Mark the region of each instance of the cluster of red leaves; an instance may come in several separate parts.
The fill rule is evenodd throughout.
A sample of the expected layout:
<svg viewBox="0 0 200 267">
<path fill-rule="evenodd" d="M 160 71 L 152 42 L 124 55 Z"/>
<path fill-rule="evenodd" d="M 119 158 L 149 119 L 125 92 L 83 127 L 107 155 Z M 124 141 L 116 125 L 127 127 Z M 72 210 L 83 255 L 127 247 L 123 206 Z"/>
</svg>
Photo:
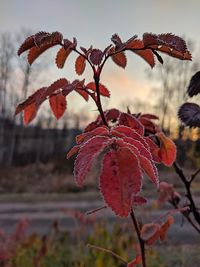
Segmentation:
<svg viewBox="0 0 200 267">
<path fill-rule="evenodd" d="M 157 240 L 164 241 L 166 238 L 167 232 L 170 226 L 173 224 L 174 220 L 172 216 L 168 216 L 167 220 L 165 222 L 161 223 L 151 223 L 143 225 L 142 229 L 141 230 L 141 237 L 144 241 L 146 245 L 153 245 Z"/>
<path fill-rule="evenodd" d="M 181 38 L 170 33 L 164 34 L 158 34 L 158 35 L 150 33 L 144 33 L 142 39 L 138 39 L 136 35 L 131 38 L 126 42 L 122 42 L 120 37 L 116 34 L 113 35 L 111 39 L 116 46 L 110 48 L 109 52 L 112 57 L 113 61 L 118 65 L 123 68 L 125 68 L 127 64 L 127 60 L 124 51 L 129 51 L 133 52 L 141 57 L 153 68 L 155 64 L 155 56 L 162 65 L 164 59 L 157 53 L 160 52 L 165 53 L 170 56 L 175 57 L 182 60 L 191 60 L 191 55 L 187 48 L 185 41 Z M 116 52 L 120 52 L 116 54 Z"/>
<path fill-rule="evenodd" d="M 105 119 L 109 126 L 105 126 L 100 116 L 96 120 L 87 126 L 83 134 L 77 137 L 77 145 L 68 153 L 68 157 L 78 152 L 74 170 L 77 183 L 82 186 L 87 174 L 97 162 L 102 166 L 99 174 L 100 180 L 100 187 L 104 198 L 109 207 L 111 207 L 115 213 L 121 216 L 128 216 L 132 205 L 139 205 L 144 204 L 146 200 L 139 195 L 142 184 L 142 176 L 143 172 L 147 174 L 154 183 L 158 186 L 158 175 L 155 163 L 163 163 L 169 167 L 174 161 L 176 154 L 176 149 L 174 143 L 168 138 L 160 130 L 152 121 L 158 117 L 150 114 L 137 114 L 123 113 L 115 109 L 104 112 Z M 28 50 L 28 60 L 30 64 L 49 48 L 57 45 L 61 46 L 56 56 L 56 64 L 58 68 L 62 68 L 72 51 L 78 53 L 75 63 L 75 70 L 78 75 L 83 75 L 87 61 L 92 68 L 96 84 L 93 81 L 85 85 L 85 81 L 76 80 L 71 83 L 64 78 L 58 80 L 49 86 L 41 88 L 22 103 L 17 106 L 15 114 L 24 111 L 24 123 L 27 124 L 35 117 L 40 106 L 48 98 L 52 111 L 58 120 L 66 110 L 66 96 L 73 91 L 77 92 L 87 101 L 90 96 L 99 108 L 99 94 L 107 97 L 111 96 L 108 90 L 104 85 L 98 83 L 102 69 L 106 61 L 110 57 L 120 67 L 125 68 L 127 64 L 126 51 L 130 51 L 140 56 L 152 67 L 155 65 L 155 55 L 159 62 L 163 64 L 163 60 L 157 52 L 162 52 L 174 57 L 184 60 L 191 60 L 191 56 L 183 39 L 177 36 L 170 34 L 159 34 L 145 33 L 142 39 L 138 39 L 135 35 L 124 43 L 116 33 L 111 38 L 112 44 L 102 50 L 91 47 L 88 49 L 81 47 L 77 51 L 77 41 L 75 38 L 71 41 L 63 38 L 62 34 L 58 32 L 49 33 L 45 32 L 40 32 L 27 38 L 18 50 L 18 55 Z"/>
<path fill-rule="evenodd" d="M 110 57 L 119 67 L 126 68 L 127 62 L 125 51 L 131 51 L 140 56 L 152 67 L 155 65 L 154 55 L 162 63 L 163 61 L 158 52 L 164 52 L 171 56 L 184 60 L 191 60 L 191 56 L 183 39 L 177 36 L 170 34 L 161 34 L 157 35 L 150 33 L 146 33 L 143 35 L 143 39 L 138 39 L 136 35 L 125 42 L 122 42 L 121 38 L 115 33 L 110 40 L 115 44 L 107 47 L 102 51 L 91 46 L 89 49 L 80 46 L 81 52 L 77 50 L 77 41 L 75 38 L 71 41 L 63 38 L 62 34 L 59 32 L 47 33 L 49 32 L 39 32 L 29 37 L 23 42 L 18 51 L 18 55 L 19 55 L 28 50 L 28 62 L 31 64 L 43 53 L 50 48 L 59 45 L 61 47 L 57 53 L 55 61 L 58 68 L 63 68 L 68 57 L 72 51 L 78 53 L 75 63 L 75 70 L 78 75 L 82 75 L 86 66 L 86 61 L 90 64 L 94 72 L 98 75 L 103 67 L 106 60 Z M 57 120 L 62 116 L 66 109 L 66 96 L 72 91 L 76 91 L 87 101 L 89 96 L 91 96 L 95 102 L 97 100 L 95 83 L 91 82 L 84 86 L 84 81 L 75 80 L 71 85 L 66 79 L 59 79 L 48 87 L 43 87 L 38 90 L 26 100 L 17 107 L 15 115 L 24 110 L 24 122 L 26 125 L 34 119 L 39 107 L 45 99 L 49 98 L 50 106 Z M 100 94 L 109 98 L 110 94 L 106 87 L 100 84 Z"/>
<path fill-rule="evenodd" d="M 170 33 L 164 34 L 160 34 L 144 33 L 142 39 L 138 39 L 136 34 L 124 43 L 116 33 L 110 38 L 114 45 L 110 45 L 103 50 L 98 49 L 91 47 L 88 49 L 80 47 L 82 53 L 79 53 L 75 63 L 75 68 L 78 75 L 83 74 L 86 64 L 86 59 L 92 66 L 101 66 L 101 65 L 107 57 L 111 57 L 114 62 L 120 67 L 125 68 L 127 64 L 127 59 L 124 51 L 130 51 L 140 56 L 152 67 L 155 65 L 155 61 L 154 57 L 156 56 L 159 62 L 163 64 L 163 58 L 157 53 L 160 52 L 165 53 L 173 57 L 184 60 L 191 60 L 191 55 L 188 50 L 185 41 L 181 38 Z M 20 47 L 17 54 L 19 55 L 28 50 L 28 62 L 31 64 L 43 53 L 48 49 L 57 45 L 61 46 L 57 53 L 55 62 L 58 68 L 63 68 L 68 57 L 72 51 L 76 52 L 77 42 L 76 37 L 72 41 L 63 38 L 62 34 L 59 32 L 47 33 L 49 32 L 39 32 L 27 38 Z"/>
<path fill-rule="evenodd" d="M 174 162 L 176 154 L 176 149 L 174 143 L 168 138 L 154 125 L 154 135 L 144 135 L 149 129 L 146 132 L 145 125 L 146 121 L 153 123 L 154 116 L 148 114 L 135 116 L 130 114 L 121 112 L 115 109 L 111 109 L 104 113 L 105 117 L 110 124 L 115 123 L 115 125 L 107 127 L 103 125 L 100 117 L 94 122 L 87 126 L 84 132 L 76 138 L 77 145 L 70 150 L 67 156 L 68 158 L 77 153 L 78 153 L 75 163 L 74 172 L 75 178 L 78 185 L 82 186 L 88 173 L 96 166 L 101 166 L 99 176 L 100 189 L 107 204 L 117 215 L 124 217 L 128 216 L 132 206 L 145 204 L 146 200 L 139 195 L 141 190 L 143 172 L 147 174 L 153 183 L 159 185 L 158 175 L 155 163 L 163 163 L 169 167 Z M 152 137 L 158 140 L 158 145 L 153 141 Z M 145 118 L 145 124 L 140 118 Z"/>
<path fill-rule="evenodd" d="M 71 83 L 65 78 L 61 78 L 50 85 L 51 86 L 40 88 L 26 100 L 18 105 L 15 112 L 15 115 L 23 111 L 24 115 L 24 124 L 26 125 L 30 123 L 35 117 L 39 108 L 44 101 L 48 99 L 49 101 L 50 107 L 54 115 L 58 119 L 60 119 L 64 113 L 67 107 L 67 103 L 66 98 L 71 92 L 75 92 L 82 96 L 84 100 L 88 101 L 90 95 L 96 101 L 96 88 L 94 83 L 92 82 L 85 84 L 85 81 L 75 80 Z M 100 93 L 102 96 L 109 97 L 110 95 L 109 91 L 104 85 L 100 84 Z"/>
</svg>

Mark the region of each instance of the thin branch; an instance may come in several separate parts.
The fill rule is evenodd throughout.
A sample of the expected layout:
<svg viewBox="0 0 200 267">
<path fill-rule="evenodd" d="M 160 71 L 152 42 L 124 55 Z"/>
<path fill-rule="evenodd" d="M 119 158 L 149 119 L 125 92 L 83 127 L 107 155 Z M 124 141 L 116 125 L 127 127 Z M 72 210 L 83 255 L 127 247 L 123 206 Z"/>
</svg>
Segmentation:
<svg viewBox="0 0 200 267">
<path fill-rule="evenodd" d="M 99 211 L 103 209 L 106 209 L 107 207 L 108 206 L 104 206 L 97 208 L 86 212 L 86 215 L 90 215 Z"/>
<path fill-rule="evenodd" d="M 108 249 L 107 249 L 97 246 L 89 244 L 86 245 L 90 248 L 91 248 L 104 252 L 105 252 L 112 255 L 114 257 L 120 260 L 121 261 L 127 266 L 128 262 L 120 256 L 112 251 Z"/>
<path fill-rule="evenodd" d="M 145 245 L 144 241 L 141 237 L 140 230 L 137 220 L 134 213 L 133 209 L 131 209 L 131 213 L 130 213 L 134 227 L 136 231 L 137 236 L 139 243 L 141 252 L 142 264 L 143 267 L 146 267 L 145 251 Z"/>
<path fill-rule="evenodd" d="M 79 90 L 81 90 L 85 92 L 92 98 L 96 105 L 97 105 L 97 102 L 93 93 L 92 93 L 88 90 L 85 88 L 79 88 Z"/>
<path fill-rule="evenodd" d="M 93 70 L 94 70 L 94 68 L 92 64 L 86 55 L 85 55 L 75 48 L 72 48 L 72 50 L 81 56 L 86 59 L 86 60 L 90 65 Z M 58 43 L 64 48 L 65 48 L 63 43 L 62 42 Z"/>
<path fill-rule="evenodd" d="M 129 51 L 142 51 L 148 48 L 145 47 L 141 48 L 128 49 L 125 47 L 123 47 L 123 48 L 113 52 L 108 55 L 106 55 L 101 65 L 100 64 L 99 72 L 100 74 L 105 64 L 109 57 L 113 57 L 111 56 L 116 55 L 122 52 Z M 154 49 L 149 48 L 147 49 L 151 49 L 153 51 Z"/>
<path fill-rule="evenodd" d="M 196 170 L 191 176 L 190 183 L 194 182 L 193 181 L 200 172 L 200 168 Z"/>
<path fill-rule="evenodd" d="M 89 63 L 91 66 L 93 70 L 94 75 L 94 79 L 96 87 L 97 97 L 97 103 L 96 103 L 102 119 L 103 123 L 108 127 L 108 124 L 104 115 L 103 109 L 102 108 L 100 95 L 99 84 L 100 76 L 103 68 L 108 58 L 114 55 L 118 54 L 127 50 L 130 50 L 125 47 L 123 47 L 123 48 L 113 52 L 108 55 L 106 55 L 102 63 L 99 67 L 97 71 L 85 55 L 84 55 L 80 52 L 78 50 L 74 49 L 74 51 L 86 58 L 86 59 Z M 137 49 L 132 49 L 133 51 L 136 50 L 145 50 L 146 48 L 144 47 L 142 48 Z"/>
<path fill-rule="evenodd" d="M 191 211 L 192 212 L 197 223 L 200 225 L 200 213 L 199 213 L 192 195 L 191 190 L 191 180 L 188 180 L 184 173 L 183 174 L 183 170 L 179 167 L 177 163 L 175 162 L 173 165 L 177 174 L 178 174 L 180 178 L 184 184 L 186 191 L 187 195 L 186 195 L 190 203 L 190 207 Z"/>
<path fill-rule="evenodd" d="M 184 214 L 186 213 L 182 212 L 183 215 L 188 221 L 196 231 L 200 234 L 200 228 L 197 227 L 197 226 L 192 220 L 189 215 L 190 214 Z"/>
<path fill-rule="evenodd" d="M 154 222 L 158 222 L 167 217 L 170 215 L 172 215 L 179 212 L 183 213 L 189 210 L 189 207 L 188 206 L 180 208 L 174 203 L 176 202 L 170 201 L 168 202 L 176 208 L 174 209 L 173 209 L 167 212 L 154 220 L 152 221 Z"/>
<path fill-rule="evenodd" d="M 173 199 L 169 200 L 169 203 L 174 207 L 180 211 L 181 213 L 187 220 L 198 233 L 200 234 L 200 228 L 198 228 L 198 226 L 194 223 L 190 217 L 189 213 L 185 212 L 186 211 L 188 210 L 182 210 L 182 208 L 180 209 L 177 204 L 175 200 L 172 198 Z"/>
</svg>

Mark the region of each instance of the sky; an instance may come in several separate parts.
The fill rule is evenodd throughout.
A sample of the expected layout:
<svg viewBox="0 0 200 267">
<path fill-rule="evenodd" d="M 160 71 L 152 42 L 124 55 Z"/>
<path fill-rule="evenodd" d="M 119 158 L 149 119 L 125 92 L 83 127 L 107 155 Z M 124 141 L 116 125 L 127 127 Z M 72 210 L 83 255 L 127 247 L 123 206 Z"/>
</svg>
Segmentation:
<svg viewBox="0 0 200 267">
<path fill-rule="evenodd" d="M 41 30 L 51 32 L 56 30 L 62 32 L 65 38 L 71 39 L 75 36 L 78 40 L 78 45 L 88 47 L 92 44 L 93 47 L 103 49 L 110 43 L 110 38 L 114 33 L 118 33 L 121 38 L 125 41 L 136 33 L 140 38 L 144 32 L 163 33 L 171 32 L 180 36 L 184 35 L 200 44 L 200 36 L 199 32 L 200 18 L 199 12 L 200 8 L 200 0 L 194 0 L 125 0 L 123 1 L 117 0 L 35 0 L 0 0 L 0 32 L 8 31 L 13 32 L 19 32 L 21 28 L 26 28 L 31 29 L 36 32 Z M 128 67 L 124 70 L 109 62 L 103 73 L 101 82 L 107 86 L 111 92 L 111 100 L 104 102 L 106 106 L 113 107 L 120 104 L 122 101 L 131 100 L 137 98 L 150 101 L 149 97 L 152 85 L 147 76 L 145 71 L 148 66 L 145 62 L 136 55 L 128 54 Z M 76 79 L 72 59 L 66 67 L 60 71 L 53 66 L 52 73 L 49 77 L 49 82 L 58 78 L 65 76 L 71 80 Z M 80 100 L 74 100 L 73 97 L 72 103 L 82 106 L 84 103 Z M 86 75 L 86 79 L 90 79 L 89 69 L 87 69 Z"/>
</svg>

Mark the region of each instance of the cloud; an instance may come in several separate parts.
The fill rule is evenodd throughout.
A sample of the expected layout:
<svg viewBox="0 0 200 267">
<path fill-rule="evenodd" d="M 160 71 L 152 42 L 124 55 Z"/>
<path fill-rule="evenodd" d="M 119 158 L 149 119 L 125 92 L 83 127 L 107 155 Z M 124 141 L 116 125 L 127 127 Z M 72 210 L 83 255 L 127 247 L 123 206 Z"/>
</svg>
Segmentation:
<svg viewBox="0 0 200 267">
<path fill-rule="evenodd" d="M 127 72 L 121 71 L 111 71 L 113 72 L 108 72 L 103 75 L 102 79 L 102 83 L 107 86 L 111 93 L 111 97 L 110 102 L 108 105 L 109 107 L 113 106 L 117 106 L 121 104 L 123 101 L 128 99 L 129 101 L 137 99 L 144 100 L 144 101 L 148 99 L 148 96 L 151 88 L 150 87 L 145 80 L 141 80 L 134 77 Z"/>
</svg>

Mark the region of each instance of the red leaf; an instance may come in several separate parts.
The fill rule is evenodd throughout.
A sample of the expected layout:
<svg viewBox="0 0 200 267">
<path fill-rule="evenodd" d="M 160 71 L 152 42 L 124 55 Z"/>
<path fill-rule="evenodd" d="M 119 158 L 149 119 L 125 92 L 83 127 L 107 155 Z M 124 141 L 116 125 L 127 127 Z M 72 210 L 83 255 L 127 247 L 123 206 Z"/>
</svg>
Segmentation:
<svg viewBox="0 0 200 267">
<path fill-rule="evenodd" d="M 100 65 L 103 58 L 103 54 L 104 55 L 102 51 L 98 49 L 92 49 L 90 56 L 90 60 L 92 64 L 96 65 Z"/>
<path fill-rule="evenodd" d="M 110 49 L 112 52 L 113 47 L 112 49 L 112 44 L 111 44 L 105 48 L 103 52 L 104 55 L 106 55 L 110 53 Z"/>
<path fill-rule="evenodd" d="M 111 41 L 115 44 L 116 48 L 121 48 L 123 45 L 122 41 L 121 40 L 121 39 L 118 34 L 113 34 L 111 38 Z"/>
<path fill-rule="evenodd" d="M 85 84 L 84 86 L 85 80 L 80 81 L 78 80 L 74 80 L 71 85 L 72 86 L 72 90 L 74 90 L 80 95 L 84 98 L 85 101 L 88 101 L 89 97 L 89 95 L 86 89 L 85 88 Z"/>
<path fill-rule="evenodd" d="M 57 53 L 56 58 L 56 64 L 58 68 L 63 68 L 66 61 L 66 60 L 72 51 L 71 49 L 66 50 L 62 47 Z"/>
<path fill-rule="evenodd" d="M 85 69 L 86 65 L 86 61 L 84 57 L 80 55 L 80 56 L 77 57 L 75 64 L 75 68 L 76 72 L 78 75 L 82 75 Z"/>
<path fill-rule="evenodd" d="M 143 114 L 139 117 L 142 118 L 153 120 L 157 120 L 160 118 L 155 115 L 151 114 Z"/>
<path fill-rule="evenodd" d="M 99 85 L 100 94 L 106 97 L 110 97 L 110 93 L 109 91 L 104 85 L 100 84 Z M 86 87 L 86 88 L 91 90 L 95 92 L 96 92 L 96 86 L 94 82 L 91 82 L 87 84 Z"/>
<path fill-rule="evenodd" d="M 135 50 L 137 50 L 146 48 L 144 46 L 144 45 L 143 41 L 139 39 L 133 39 L 132 41 L 127 43 L 126 45 L 126 49 L 131 50 L 137 49 Z"/>
<path fill-rule="evenodd" d="M 68 85 L 68 81 L 64 78 L 60 78 L 62 79 L 59 79 L 53 83 L 47 88 L 46 92 L 45 96 L 46 94 L 46 97 L 51 96 L 51 94 L 52 94 L 58 90 L 62 88 L 67 86 Z"/>
<path fill-rule="evenodd" d="M 47 44 L 45 45 L 44 45 L 40 47 L 36 47 L 36 46 L 31 48 L 29 51 L 28 56 L 28 61 L 30 65 L 43 53 L 48 49 L 57 44 Z"/>
<path fill-rule="evenodd" d="M 166 53 L 171 56 L 174 57 L 184 60 L 191 60 L 191 55 L 187 48 L 185 41 L 181 38 L 170 33 L 164 34 L 160 34 L 158 35 L 150 33 L 146 33 L 143 35 L 143 39 L 145 47 L 149 47 L 156 50 Z"/>
<path fill-rule="evenodd" d="M 145 242 L 147 245 L 151 245 L 155 243 L 159 238 L 160 232 L 159 234 L 160 226 L 161 225 L 154 223 L 149 223 L 151 224 L 147 224 L 143 225 L 142 229 L 141 230 L 141 237 Z"/>
<path fill-rule="evenodd" d="M 140 255 L 137 255 L 135 259 L 128 263 L 127 267 L 136 267 L 136 265 L 141 263 L 142 260 Z"/>
<path fill-rule="evenodd" d="M 38 89 L 35 93 L 28 97 L 29 98 L 25 100 L 25 101 L 21 103 L 16 107 L 15 114 L 16 115 L 22 111 L 23 110 L 30 105 L 34 103 L 39 106 L 46 98 L 45 96 L 46 88 L 47 87 L 43 87 L 43 88 Z"/>
<path fill-rule="evenodd" d="M 49 98 L 49 100 L 50 106 L 53 112 L 53 113 L 57 119 L 60 119 L 64 113 L 65 112 L 67 103 L 65 97 L 60 93 L 61 94 L 54 95 Z"/>
<path fill-rule="evenodd" d="M 144 50 L 140 50 L 136 51 L 136 50 L 134 51 L 133 49 L 133 52 L 140 56 L 153 68 L 155 65 L 155 60 L 154 55 L 150 49 L 146 49 Z"/>
<path fill-rule="evenodd" d="M 151 154 L 150 153 L 141 142 L 138 141 L 128 137 L 124 137 L 123 140 L 125 142 L 129 144 L 130 145 L 129 147 L 131 150 L 137 157 L 139 161 L 141 167 L 144 172 L 148 175 L 152 182 L 156 184 L 158 187 L 159 181 L 157 169 L 155 165 L 152 160 Z"/>
<path fill-rule="evenodd" d="M 147 200 L 141 196 L 135 195 L 132 197 L 132 205 L 135 206 L 139 206 L 143 205 L 147 203 Z"/>
<path fill-rule="evenodd" d="M 35 103 L 33 103 L 24 108 L 24 117 L 23 115 L 24 124 L 27 125 L 34 119 L 37 113 L 38 107 Z"/>
<path fill-rule="evenodd" d="M 144 137 L 140 135 L 134 130 L 129 127 L 125 126 L 115 126 L 117 127 L 113 127 L 111 130 L 112 135 L 118 137 L 122 138 L 125 137 L 129 137 L 135 140 L 137 140 L 141 142 L 145 147 L 148 147 L 148 144 L 146 142 Z"/>
<path fill-rule="evenodd" d="M 72 147 L 67 154 L 67 159 L 68 159 L 78 152 L 80 148 L 81 147 L 77 145 L 73 147 Z"/>
<path fill-rule="evenodd" d="M 145 130 L 146 131 L 152 134 L 155 134 L 158 128 L 159 127 L 155 125 L 151 120 L 147 119 L 144 117 L 140 117 L 139 119 L 140 123 L 144 126 Z"/>
<path fill-rule="evenodd" d="M 158 172 L 156 167 L 154 163 L 146 158 L 142 156 L 140 158 L 141 169 L 142 168 L 145 173 L 146 173 L 153 183 L 155 183 L 158 187 L 159 183 Z"/>
<path fill-rule="evenodd" d="M 102 125 L 102 123 L 96 120 L 96 121 L 90 123 L 85 127 L 84 132 L 88 132 L 93 130 L 98 127 Z"/>
<path fill-rule="evenodd" d="M 138 161 L 137 157 L 133 154 L 129 148 L 125 147 L 118 147 L 117 149 L 113 149 L 104 156 L 103 163 L 102 171 L 100 177 L 100 183 L 101 191 L 105 200 L 108 205 L 115 213 L 115 214 L 123 217 L 127 217 L 130 211 L 132 202 L 132 195 L 136 194 L 140 191 L 141 187 L 142 178 Z"/>
<path fill-rule="evenodd" d="M 69 41 L 71 40 L 65 39 L 63 40 L 64 44 L 64 48 L 65 50 L 72 49 L 72 50 L 76 48 L 77 44 L 77 42 L 76 38 L 73 38 L 73 42 Z"/>
<path fill-rule="evenodd" d="M 19 56 L 24 52 L 35 46 L 34 37 L 34 35 L 33 35 L 29 37 L 25 39 L 25 40 L 22 44 L 18 50 L 17 55 L 18 53 L 18 57 Z"/>
<path fill-rule="evenodd" d="M 62 41 L 63 37 L 61 33 L 59 32 L 54 32 L 50 33 L 44 32 L 40 32 L 34 35 L 36 36 L 34 38 L 36 46 L 40 47 L 48 45 L 53 45 L 51 46 L 58 44 L 60 44 Z"/>
<path fill-rule="evenodd" d="M 133 116 L 129 114 L 123 113 L 121 113 L 119 117 L 119 123 L 120 125 L 124 125 L 129 127 L 135 130 L 138 134 L 143 135 L 144 135 L 144 128 L 143 126 L 138 119 L 137 119 Z"/>
<path fill-rule="evenodd" d="M 83 133 L 81 134 L 76 136 L 76 143 L 78 144 L 82 143 L 82 142 L 87 140 L 93 137 L 94 136 L 98 135 L 99 136 L 107 136 L 109 135 L 109 131 L 107 127 L 106 126 L 102 126 L 97 128 L 96 128 L 93 130 L 89 132 Z"/>
<path fill-rule="evenodd" d="M 135 53 L 140 56 L 153 68 L 155 64 L 155 61 L 153 51 L 152 53 L 151 49 L 144 49 L 144 44 L 142 40 L 137 39 L 135 40 L 134 40 L 129 44 L 125 47 L 129 50 Z"/>
<path fill-rule="evenodd" d="M 45 39 L 45 37 L 48 37 L 52 35 L 48 32 L 45 32 L 41 31 L 37 33 L 34 35 L 34 37 L 35 45 L 39 47 L 40 47 L 43 39 Z"/>
<path fill-rule="evenodd" d="M 141 155 L 145 157 L 150 160 L 152 160 L 152 156 L 149 150 L 149 148 L 148 144 L 140 142 L 139 140 L 128 137 L 122 137 L 123 141 L 135 147 Z"/>
<path fill-rule="evenodd" d="M 137 54 L 137 55 L 142 57 L 152 68 L 155 66 L 155 60 L 154 55 L 150 49 L 144 49 L 146 50 L 141 50 L 135 51 L 137 50 L 133 51 L 133 52 Z"/>
<path fill-rule="evenodd" d="M 104 115 L 108 123 L 110 122 L 112 123 L 116 123 L 118 119 L 119 115 L 121 112 L 117 109 L 112 109 L 104 111 Z M 84 132 L 87 132 L 92 130 L 100 126 L 104 125 L 103 121 L 102 120 L 100 115 L 99 115 L 96 120 L 89 124 L 84 130 Z"/>
<path fill-rule="evenodd" d="M 153 160 L 154 161 L 157 163 L 161 163 L 161 158 L 160 160 L 159 152 L 160 148 L 148 137 L 145 138 L 146 143 L 148 143 L 150 150 Z"/>
<path fill-rule="evenodd" d="M 152 48 L 164 53 L 168 54 L 170 56 L 183 60 L 192 60 L 192 57 L 189 51 L 187 51 L 183 53 L 180 52 L 172 49 L 168 47 L 164 46 L 159 47 L 155 46 L 152 46 Z"/>
<path fill-rule="evenodd" d="M 160 157 L 163 164 L 167 166 L 171 166 L 174 162 L 176 158 L 176 147 L 173 141 L 169 138 L 164 135 L 164 133 L 160 132 L 155 135 L 158 137 L 160 141 L 160 148 L 158 152 L 158 154 Z"/>
<path fill-rule="evenodd" d="M 123 68 L 125 68 L 127 64 L 127 61 L 126 56 L 124 52 L 122 52 L 112 55 L 112 60 L 119 66 Z"/>
<path fill-rule="evenodd" d="M 137 255 L 135 259 L 128 263 L 127 267 L 136 267 L 136 265 L 141 263 L 142 260 L 140 255 Z"/>
<path fill-rule="evenodd" d="M 171 216 L 170 215 L 167 219 L 167 221 L 163 224 L 162 225 L 160 228 L 159 235 L 160 233 L 160 240 L 163 241 L 166 239 L 167 232 L 169 228 L 174 222 L 174 218 Z"/>
<path fill-rule="evenodd" d="M 104 114 L 106 118 L 107 121 L 111 121 L 114 122 L 118 120 L 119 116 L 121 113 L 118 109 L 112 108 L 114 109 L 110 109 L 104 112 Z"/>
<path fill-rule="evenodd" d="M 160 34 L 158 35 L 150 33 L 144 33 L 143 35 L 143 39 L 144 45 L 148 47 L 153 45 L 157 45 L 159 46 L 163 45 L 171 48 L 183 53 L 187 51 L 187 47 L 185 41 L 181 38 L 170 33 L 164 34 Z"/>
<path fill-rule="evenodd" d="M 166 203 L 168 200 L 172 199 L 172 197 L 174 193 L 174 189 L 173 185 L 166 182 L 161 182 L 159 185 L 159 191 L 158 200 L 157 198 L 158 205 L 162 205 Z"/>
<path fill-rule="evenodd" d="M 79 186 L 82 186 L 86 176 L 90 170 L 96 157 L 100 154 L 107 145 L 108 141 L 109 143 L 109 138 L 107 137 L 99 136 L 95 136 L 88 141 L 81 147 L 78 155 L 76 159 L 74 169 L 74 173 L 76 181 Z"/>
<path fill-rule="evenodd" d="M 88 101 L 89 97 L 88 93 L 85 91 L 81 89 L 75 89 L 75 91 L 81 95 L 84 99 L 86 101 Z"/>
<path fill-rule="evenodd" d="M 126 46 L 127 49 L 130 45 L 131 47 L 132 42 L 138 37 L 137 35 L 133 35 L 132 37 L 127 40 L 125 44 Z"/>
</svg>

